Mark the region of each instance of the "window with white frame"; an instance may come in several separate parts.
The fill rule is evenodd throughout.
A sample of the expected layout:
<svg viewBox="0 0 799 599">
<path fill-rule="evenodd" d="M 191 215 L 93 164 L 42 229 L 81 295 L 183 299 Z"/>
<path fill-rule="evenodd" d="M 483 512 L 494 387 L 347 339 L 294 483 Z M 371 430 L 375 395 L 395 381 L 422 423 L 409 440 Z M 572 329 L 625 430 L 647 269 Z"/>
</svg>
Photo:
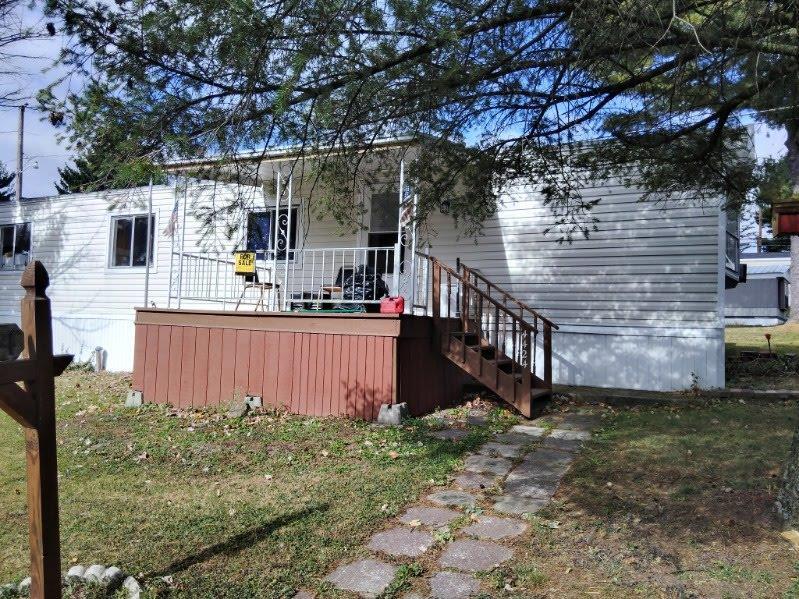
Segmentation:
<svg viewBox="0 0 799 599">
<path fill-rule="evenodd" d="M 0 225 L 0 247 L 2 247 L 2 255 L 0 255 L 0 269 L 5 270 L 22 270 L 28 263 L 30 258 L 31 242 L 31 223 L 17 223 Z"/>
<path fill-rule="evenodd" d="M 115 267 L 145 267 L 147 260 L 147 237 L 148 219 L 146 214 L 135 215 L 116 216 L 112 218 L 111 227 L 111 247 L 110 266 Z M 154 215 L 150 215 L 150 228 L 149 243 L 150 263 L 153 264 L 153 242 L 155 231 L 155 220 Z"/>
</svg>

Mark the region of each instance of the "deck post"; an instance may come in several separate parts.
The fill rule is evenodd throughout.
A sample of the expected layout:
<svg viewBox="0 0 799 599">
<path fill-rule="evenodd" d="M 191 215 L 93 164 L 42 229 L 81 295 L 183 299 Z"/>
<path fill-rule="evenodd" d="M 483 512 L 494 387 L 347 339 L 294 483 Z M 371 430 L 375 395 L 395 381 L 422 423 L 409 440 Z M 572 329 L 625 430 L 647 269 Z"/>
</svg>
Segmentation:
<svg viewBox="0 0 799 599">
<path fill-rule="evenodd" d="M 293 187 L 293 173 L 290 173 L 288 178 L 287 207 L 286 247 L 285 264 L 285 272 L 283 284 L 283 303 L 280 311 L 287 311 L 288 306 L 287 301 L 288 286 L 289 266 L 291 246 L 292 215 Z M 272 281 L 273 285 L 272 293 L 277 295 L 279 302 L 280 296 L 276 278 Z"/>
<path fill-rule="evenodd" d="M 404 171 L 404 158 L 401 158 L 400 163 L 398 203 L 398 212 L 397 239 L 394 245 L 393 270 L 393 295 L 400 295 L 399 282 L 401 263 L 401 252 L 403 232 L 403 218 L 405 198 L 404 189 L 405 174 Z"/>
<path fill-rule="evenodd" d="M 180 234 L 181 234 L 179 257 L 178 293 L 177 294 L 177 304 L 178 310 L 181 306 L 183 290 L 183 279 L 184 257 L 185 236 L 186 222 L 186 210 L 188 187 L 188 177 L 184 182 L 184 194 L 182 210 L 182 218 Z"/>
<path fill-rule="evenodd" d="M 551 389 L 552 385 L 552 325 L 548 322 L 544 322 L 544 337 L 543 341 L 544 359 L 544 381 L 547 387 Z"/>
<path fill-rule="evenodd" d="M 172 229 L 170 247 L 170 261 L 168 282 L 167 303 L 167 308 L 171 307 L 172 292 L 173 288 L 174 264 L 175 236 L 174 225 L 172 225 Z M 177 202 L 179 201 L 178 190 L 178 184 L 176 178 L 174 189 L 174 199 L 173 212 L 176 218 L 177 206 Z M 173 217 L 170 214 L 170 219 Z M 147 308 L 146 304 L 144 307 Z"/>
<path fill-rule="evenodd" d="M 431 280 L 432 278 L 432 312 L 434 331 L 434 342 L 438 348 L 442 348 L 442 342 L 440 321 L 441 301 L 441 267 L 435 259 L 431 259 L 429 263 L 432 267 Z"/>
<path fill-rule="evenodd" d="M 272 279 L 273 285 L 276 281 L 278 262 L 279 230 L 279 220 L 280 200 L 282 192 L 281 183 L 281 172 L 279 169 L 276 174 L 276 183 L 275 206 L 273 233 L 273 240 L 272 244 L 273 258 Z M 273 311 L 276 306 L 274 288 L 273 289 L 270 298 L 270 311 Z"/>
<path fill-rule="evenodd" d="M 410 270 L 411 285 L 410 294 L 410 313 L 414 315 L 414 305 L 416 301 L 417 274 L 416 270 L 417 260 L 416 252 L 417 238 L 417 230 L 416 223 L 418 200 L 418 194 L 414 193 L 412 203 L 411 245 L 409 253 L 411 257 Z"/>
</svg>

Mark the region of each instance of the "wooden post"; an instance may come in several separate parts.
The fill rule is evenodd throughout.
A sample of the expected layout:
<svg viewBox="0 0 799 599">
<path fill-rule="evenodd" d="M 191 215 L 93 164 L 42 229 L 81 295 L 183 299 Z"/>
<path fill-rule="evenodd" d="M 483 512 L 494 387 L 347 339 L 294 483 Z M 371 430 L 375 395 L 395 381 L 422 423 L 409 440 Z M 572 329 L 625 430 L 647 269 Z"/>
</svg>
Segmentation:
<svg viewBox="0 0 799 599">
<path fill-rule="evenodd" d="M 36 406 L 37 420 L 35 428 L 25 428 L 27 463 L 27 490 L 31 568 L 31 597 L 41 597 L 47 599 L 61 598 L 61 578 L 56 447 L 55 401 L 51 313 L 50 301 L 45 292 L 49 284 L 49 278 L 46 270 L 40 262 L 34 261 L 24 272 L 21 283 L 27 292 L 21 303 L 21 322 L 25 337 L 23 357 L 36 360 L 36 381 L 25 381 L 25 388 L 32 394 Z"/>
<path fill-rule="evenodd" d="M 544 352 L 544 381 L 547 387 L 551 389 L 552 385 L 552 325 L 548 322 L 544 322 L 544 329 L 543 348 Z"/>
<path fill-rule="evenodd" d="M 41 262 L 34 261 L 24 271 L 21 283 L 27 292 L 21 302 L 21 318 L 24 340 L 21 359 L 0 362 L 0 407 L 24 427 L 26 446 L 27 480 L 27 499 L 31 569 L 30 596 L 35 599 L 61 599 L 61 573 L 58 502 L 57 449 L 56 442 L 54 377 L 60 374 L 71 361 L 72 356 L 53 356 L 53 347 L 50 302 L 45 292 L 50 280 Z M 23 382 L 23 388 L 18 387 L 17 382 Z"/>
<path fill-rule="evenodd" d="M 441 311 L 441 268 L 438 262 L 433 259 L 429 259 L 429 262 L 432 267 L 431 280 L 432 287 L 431 294 L 433 323 L 434 329 L 434 342 L 439 349 L 443 349 L 442 345 L 443 341 L 441 333 L 441 325 L 440 321 Z"/>
</svg>

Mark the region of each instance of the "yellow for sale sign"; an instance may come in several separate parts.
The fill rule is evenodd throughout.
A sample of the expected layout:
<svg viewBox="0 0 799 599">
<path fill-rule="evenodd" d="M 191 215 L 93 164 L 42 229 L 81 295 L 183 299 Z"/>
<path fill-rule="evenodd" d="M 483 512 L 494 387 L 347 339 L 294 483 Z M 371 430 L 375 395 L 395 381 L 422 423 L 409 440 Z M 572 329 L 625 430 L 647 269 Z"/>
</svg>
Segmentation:
<svg viewBox="0 0 799 599">
<path fill-rule="evenodd" d="M 238 275 L 251 275 L 255 273 L 256 260 L 256 256 L 254 252 L 235 252 L 235 273 Z"/>
</svg>

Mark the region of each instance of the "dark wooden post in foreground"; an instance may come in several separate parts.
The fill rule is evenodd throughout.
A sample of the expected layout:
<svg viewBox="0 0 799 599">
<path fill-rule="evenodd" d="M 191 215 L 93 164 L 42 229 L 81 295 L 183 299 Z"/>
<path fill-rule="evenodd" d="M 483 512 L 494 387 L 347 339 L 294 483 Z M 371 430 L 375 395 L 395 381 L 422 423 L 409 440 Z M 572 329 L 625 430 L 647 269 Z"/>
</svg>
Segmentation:
<svg viewBox="0 0 799 599">
<path fill-rule="evenodd" d="M 24 271 L 21 284 L 27 292 L 21 302 L 21 320 L 24 339 L 21 359 L 0 362 L 0 407 L 24 427 L 26 446 L 27 476 L 27 498 L 31 568 L 30 596 L 35 599 L 57 599 L 61 597 L 61 576 L 57 476 L 54 377 L 62 373 L 73 358 L 67 355 L 53 356 L 53 350 L 50 302 L 44 291 L 50 282 L 47 271 L 40 262 L 34 261 Z"/>
</svg>

